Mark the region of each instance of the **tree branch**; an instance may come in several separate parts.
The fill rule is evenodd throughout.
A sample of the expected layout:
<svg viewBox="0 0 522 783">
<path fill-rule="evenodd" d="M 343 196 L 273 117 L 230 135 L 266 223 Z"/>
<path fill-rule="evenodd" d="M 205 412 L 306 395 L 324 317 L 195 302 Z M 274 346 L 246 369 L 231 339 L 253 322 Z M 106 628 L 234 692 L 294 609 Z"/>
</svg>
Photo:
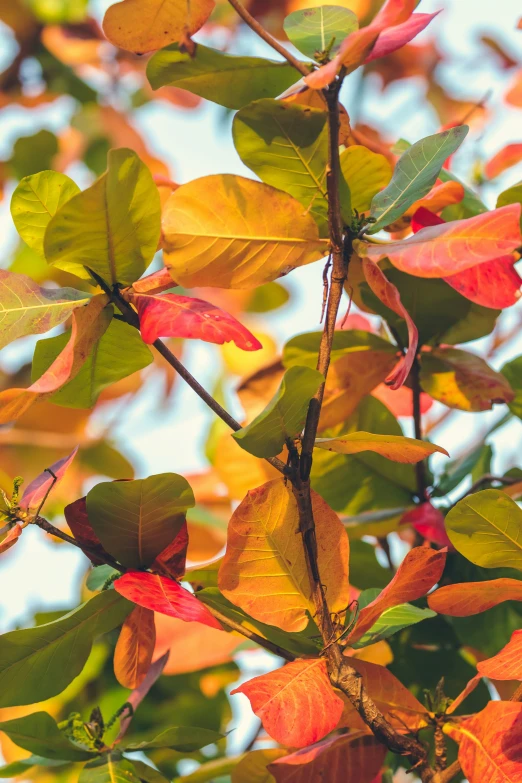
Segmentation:
<svg viewBox="0 0 522 783">
<path fill-rule="evenodd" d="M 411 372 L 413 399 L 413 418 L 414 422 L 415 438 L 419 440 L 423 440 L 422 425 L 421 404 L 420 365 L 417 357 L 413 363 Z M 425 461 L 423 460 L 415 464 L 415 469 L 417 484 L 417 495 L 421 504 L 427 500 L 427 483 Z"/>
</svg>

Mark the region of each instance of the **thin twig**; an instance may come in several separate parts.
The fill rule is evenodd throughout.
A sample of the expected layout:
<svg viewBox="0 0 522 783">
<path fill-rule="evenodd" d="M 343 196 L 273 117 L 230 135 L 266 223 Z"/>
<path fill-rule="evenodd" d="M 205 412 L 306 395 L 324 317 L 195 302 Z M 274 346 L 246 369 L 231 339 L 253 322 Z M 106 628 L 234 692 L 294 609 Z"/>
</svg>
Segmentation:
<svg viewBox="0 0 522 783">
<path fill-rule="evenodd" d="M 417 358 L 415 359 L 412 366 L 411 373 L 413 400 L 413 418 L 414 422 L 415 438 L 419 440 L 423 440 L 421 408 L 421 393 L 422 391 L 420 383 L 420 365 Z M 421 503 L 427 500 L 427 484 L 425 462 L 422 460 L 415 465 L 415 469 L 417 484 L 417 495 Z"/>
<path fill-rule="evenodd" d="M 79 543 L 75 538 L 60 530 L 53 525 L 48 520 L 38 515 L 31 523 L 36 525 L 47 533 L 82 550 L 88 557 L 94 557 L 99 560 L 103 560 L 106 564 L 123 573 L 125 572 L 125 568 L 118 563 L 112 557 L 105 555 L 102 556 L 99 552 L 89 548 L 89 547 Z"/>
</svg>

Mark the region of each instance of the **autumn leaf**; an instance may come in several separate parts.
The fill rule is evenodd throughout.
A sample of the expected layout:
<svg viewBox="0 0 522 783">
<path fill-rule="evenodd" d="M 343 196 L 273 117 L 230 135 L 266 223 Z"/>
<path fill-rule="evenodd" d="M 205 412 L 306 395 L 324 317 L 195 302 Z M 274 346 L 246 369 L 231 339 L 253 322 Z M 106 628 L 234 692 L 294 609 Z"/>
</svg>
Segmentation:
<svg viewBox="0 0 522 783">
<path fill-rule="evenodd" d="M 328 242 L 319 238 L 317 226 L 311 215 L 304 214 L 302 205 L 290 195 L 262 183 L 232 175 L 214 175 L 195 180 L 178 188 L 167 201 L 163 215 L 163 228 L 165 243 L 165 264 L 176 281 L 185 287 L 208 286 L 223 288 L 251 288 L 287 274 L 295 268 L 318 260 L 327 253 Z M 208 193 L 212 193 L 212 201 L 208 201 Z"/>
<path fill-rule="evenodd" d="M 212 627 L 198 623 L 188 623 L 181 620 L 164 614 L 156 613 L 155 617 L 156 635 L 156 645 L 153 657 L 155 660 L 169 650 L 169 658 L 163 671 L 167 675 L 181 674 L 196 671 L 225 663 L 231 660 L 234 651 L 243 643 L 245 638 L 235 633 L 223 633 L 222 629 L 218 630 Z"/>
<path fill-rule="evenodd" d="M 396 462 L 413 464 L 422 460 L 434 453 L 438 452 L 449 456 L 445 449 L 425 441 L 416 440 L 402 436 L 380 435 L 360 431 L 344 435 L 339 435 L 333 438 L 318 438 L 315 442 L 315 446 L 326 450 L 344 454 L 353 454 L 365 451 L 370 451 L 380 454 L 388 459 Z"/>
<path fill-rule="evenodd" d="M 440 213 L 445 207 L 459 203 L 465 198 L 465 190 L 463 185 L 459 182 L 450 180 L 435 185 L 426 195 L 411 205 L 405 213 L 405 217 L 411 217 L 420 209 L 424 209 L 428 210 L 432 213 Z"/>
<path fill-rule="evenodd" d="M 192 0 L 189 4 L 168 0 L 123 0 L 108 8 L 103 21 L 103 29 L 106 36 L 115 46 L 140 54 L 158 49 L 176 41 L 181 42 L 201 28 L 214 8 L 214 0 Z"/>
<path fill-rule="evenodd" d="M 108 554 L 102 545 L 99 539 L 94 532 L 88 518 L 86 504 L 86 498 L 82 497 L 65 507 L 64 511 L 64 515 L 68 525 L 75 539 L 79 544 L 82 550 L 94 565 L 100 565 L 105 562 L 105 558 Z"/>
<path fill-rule="evenodd" d="M 522 760 L 522 704 L 513 702 L 492 701 L 480 712 L 457 725 L 449 723 L 444 726 L 444 731 L 459 744 L 458 758 L 464 774 L 470 783 L 480 783 L 484 781 L 499 781 L 499 783 L 517 783 L 521 780 Z"/>
<path fill-rule="evenodd" d="M 0 269 L 0 290 L 2 295 L 0 349 L 19 338 L 31 334 L 41 334 L 66 321 L 76 309 L 88 303 L 89 297 L 83 292 L 69 288 L 45 289 L 35 284 L 29 277 Z"/>
<path fill-rule="evenodd" d="M 196 597 L 177 582 L 169 578 L 141 571 L 128 571 L 114 582 L 116 591 L 139 606 L 189 622 L 198 622 L 220 630 L 222 629 L 221 625 L 213 616 L 204 604 L 199 601 Z"/>
<path fill-rule="evenodd" d="M 117 681 L 125 688 L 133 689 L 138 687 L 144 680 L 151 664 L 154 651 L 156 634 L 154 619 L 154 612 L 138 605 L 126 618 L 122 626 L 114 654 L 114 671 Z"/>
<path fill-rule="evenodd" d="M 185 572 L 187 551 L 189 539 L 187 523 L 185 520 L 179 531 L 171 543 L 161 552 L 157 556 L 151 567 L 151 569 L 159 571 L 175 579 L 181 579 Z"/>
<path fill-rule="evenodd" d="M 143 277 L 133 283 L 130 289 L 130 294 L 147 294 L 152 295 L 160 293 L 174 287 L 176 284 L 172 279 L 167 269 L 163 266 L 161 269 Z"/>
<path fill-rule="evenodd" d="M 505 601 L 522 601 L 522 581 L 510 578 L 500 578 L 495 580 L 447 585 L 438 589 L 428 597 L 428 603 L 431 609 L 438 613 L 456 617 L 465 617 L 481 613 Z"/>
<path fill-rule="evenodd" d="M 18 524 L 15 523 L 10 529 L 4 537 L 0 541 L 0 554 L 3 554 L 16 544 L 22 532 L 22 527 Z"/>
<path fill-rule="evenodd" d="M 444 569 L 446 558 L 446 550 L 436 551 L 432 549 L 421 547 L 417 547 L 409 551 L 391 581 L 370 604 L 361 610 L 355 627 L 348 638 L 350 644 L 363 636 L 386 609 L 415 600 L 423 596 L 439 581 Z"/>
<path fill-rule="evenodd" d="M 104 333 L 108 327 L 112 317 L 112 308 L 104 309 L 107 301 L 106 295 L 94 297 L 85 307 L 74 310 L 72 317 L 72 331 L 67 345 L 45 373 L 27 389 L 8 389 L 0 393 L 0 424 L 6 424 L 22 416 L 35 402 L 42 401 L 50 397 L 66 383 L 77 375 L 95 343 Z"/>
<path fill-rule="evenodd" d="M 343 710 L 343 702 L 335 693 L 330 683 L 325 658 L 308 660 L 297 660 L 267 674 L 256 677 L 232 691 L 231 695 L 241 693 L 247 696 L 254 712 L 262 721 L 264 728 L 270 736 L 282 745 L 298 748 L 305 747 L 321 739 L 336 727 Z"/>
<path fill-rule="evenodd" d="M 225 597 L 256 619 L 290 632 L 303 630 L 308 624 L 308 613 L 315 614 L 308 572 L 301 538 L 296 533 L 299 523 L 297 501 L 284 479 L 278 478 L 250 491 L 234 513 L 229 523 L 227 549 L 219 572 L 218 585 Z M 319 495 L 312 492 L 318 551 L 318 565 L 331 611 L 343 612 L 348 604 L 348 538 L 338 517 Z"/>
<path fill-rule="evenodd" d="M 71 454 L 57 461 L 33 480 L 25 489 L 19 504 L 20 508 L 27 512 L 34 511 L 39 508 L 49 492 L 53 488 L 61 481 L 77 453 L 79 447 L 76 447 Z"/>
<path fill-rule="evenodd" d="M 520 227 L 521 204 L 513 204 L 469 218 L 422 229 L 411 238 L 393 243 L 359 245 L 356 252 L 376 261 L 387 256 L 393 265 L 399 269 L 412 275 L 422 277 L 445 277 L 465 270 L 484 262 L 493 260 L 515 250 L 522 242 Z"/>
<path fill-rule="evenodd" d="M 269 764 L 268 768 L 278 783 L 313 783 L 320 780 L 328 780 L 328 783 L 371 783 L 376 780 L 383 763 L 386 752 L 385 746 L 381 744 L 372 736 L 362 731 L 354 731 L 347 735 L 325 740 L 312 746 L 285 756 Z"/>
<path fill-rule="evenodd" d="M 424 502 L 402 515 L 399 525 L 410 525 L 426 540 L 437 544 L 443 547 L 447 547 L 453 551 L 453 547 L 445 529 L 445 519 L 443 513 L 429 502 Z"/>
<path fill-rule="evenodd" d="M 518 164 L 522 159 L 522 143 L 513 143 L 507 145 L 486 162 L 484 169 L 484 175 L 489 179 L 494 179 L 513 166 Z"/>
<path fill-rule="evenodd" d="M 262 346 L 258 339 L 231 315 L 215 305 L 199 299 L 172 294 L 153 295 L 145 294 L 136 294 L 132 296 L 132 301 L 137 307 L 140 319 L 140 332 L 145 343 L 151 344 L 160 337 L 174 337 L 200 339 L 206 342 L 221 344 L 232 341 L 242 350 L 251 351 L 259 350 Z"/>
<path fill-rule="evenodd" d="M 515 630 L 513 633 L 509 642 L 498 654 L 491 658 L 477 663 L 477 670 L 481 675 L 494 680 L 522 680 L 522 630 Z"/>
</svg>

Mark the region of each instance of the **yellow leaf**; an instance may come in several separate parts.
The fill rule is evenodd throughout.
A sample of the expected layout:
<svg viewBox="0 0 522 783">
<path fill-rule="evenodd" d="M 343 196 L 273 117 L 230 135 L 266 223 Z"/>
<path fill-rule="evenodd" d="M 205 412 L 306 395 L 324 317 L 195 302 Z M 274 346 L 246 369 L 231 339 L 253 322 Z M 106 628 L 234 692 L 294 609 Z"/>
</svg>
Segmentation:
<svg viewBox="0 0 522 783">
<path fill-rule="evenodd" d="M 178 188 L 167 201 L 163 215 L 165 263 L 175 281 L 184 287 L 209 286 L 224 288 L 252 288 L 287 274 L 294 269 L 322 258 L 328 251 L 328 241 L 320 239 L 315 221 L 292 196 L 265 184 L 234 175 L 214 175 L 195 180 Z"/>
<path fill-rule="evenodd" d="M 352 208 L 360 212 L 364 212 L 370 209 L 370 205 L 374 196 L 389 184 L 393 172 L 389 161 L 383 155 L 373 152 L 364 146 L 356 145 L 345 149 L 340 157 L 342 173 L 350 189 Z"/>
<path fill-rule="evenodd" d="M 290 632 L 303 631 L 308 623 L 307 611 L 314 617 L 315 610 L 302 540 L 298 532 L 299 519 L 297 503 L 292 491 L 283 478 L 278 478 L 250 491 L 234 513 L 229 523 L 227 550 L 218 576 L 218 585 L 225 597 L 257 620 Z M 334 612 L 344 612 L 349 602 L 348 567 L 348 538 L 337 515 L 316 492 L 311 492 L 317 537 L 319 570 L 330 609 Z"/>
<path fill-rule="evenodd" d="M 112 43 L 121 48 L 140 54 L 161 48 L 173 42 L 182 42 L 187 35 L 191 35 L 201 28 L 214 8 L 214 0 L 142 0 L 124 0 L 111 6 L 106 12 L 103 24 L 104 33 Z"/>
<path fill-rule="evenodd" d="M 381 435 L 359 431 L 343 435 L 339 435 L 334 438 L 320 438 L 315 441 L 316 447 L 342 454 L 354 454 L 366 451 L 371 451 L 379 454 L 392 461 L 412 464 L 427 458 L 431 454 L 439 452 L 449 456 L 443 448 L 428 442 L 402 436 L 392 435 Z"/>
<path fill-rule="evenodd" d="M 269 463 L 246 452 L 239 446 L 230 433 L 226 432 L 221 437 L 216 445 L 215 458 L 215 469 L 221 481 L 226 485 L 230 498 L 236 500 L 242 499 L 251 488 L 255 487 L 280 474 Z"/>
</svg>

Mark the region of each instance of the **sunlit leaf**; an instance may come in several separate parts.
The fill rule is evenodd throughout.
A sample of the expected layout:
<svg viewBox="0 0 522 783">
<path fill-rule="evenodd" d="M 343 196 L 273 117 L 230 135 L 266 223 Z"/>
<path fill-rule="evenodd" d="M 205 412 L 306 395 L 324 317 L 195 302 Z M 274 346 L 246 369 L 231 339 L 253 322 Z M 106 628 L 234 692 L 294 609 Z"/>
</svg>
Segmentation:
<svg viewBox="0 0 522 783">
<path fill-rule="evenodd" d="M 267 184 L 289 193 L 303 205 L 305 213 L 311 213 L 318 225 L 322 236 L 328 236 L 328 210 L 326 180 L 326 169 L 328 158 L 328 132 L 326 111 L 275 100 L 262 100 L 253 103 L 240 110 L 234 119 L 233 130 L 234 145 L 242 161 Z"/>
<path fill-rule="evenodd" d="M 214 0 L 191 0 L 190 4 L 174 2 L 165 2 L 165 0 L 123 0 L 112 5 L 106 12 L 103 23 L 103 30 L 108 39 L 118 47 L 141 54 L 158 49 L 175 41 L 183 41 L 187 35 L 191 35 L 201 28 L 214 8 Z"/>
<path fill-rule="evenodd" d="M 303 214 L 303 206 L 288 194 L 259 182 L 232 175 L 214 175 L 195 180 L 177 189 L 168 199 L 163 216 L 163 228 L 165 240 L 165 263 L 174 278 L 179 284 L 189 287 L 200 285 L 224 288 L 250 288 L 287 274 L 295 268 L 319 259 L 327 253 L 327 242 L 319 238 L 316 223 L 310 215 Z M 212 191 L 212 201 L 208 202 L 207 195 Z"/>
<path fill-rule="evenodd" d="M 108 157 L 108 169 L 91 187 L 75 196 L 62 206 L 48 224 L 44 241 L 45 256 L 48 262 L 68 271 L 70 264 L 81 264 L 97 273 L 108 283 L 130 284 L 141 276 L 155 254 L 160 236 L 160 200 L 158 190 L 148 169 L 134 152 L 128 149 L 110 150 Z"/>
<path fill-rule="evenodd" d="M 494 680 L 522 680 L 522 630 L 514 631 L 508 644 L 494 657 L 477 663 L 477 670 L 481 675 Z"/>
<path fill-rule="evenodd" d="M 522 143 L 513 143 L 507 145 L 486 162 L 484 169 L 485 176 L 489 179 L 493 179 L 497 177 L 509 168 L 516 165 L 522 161 Z"/>
<path fill-rule="evenodd" d="M 308 8 L 291 13 L 284 19 L 284 30 L 292 44 L 305 55 L 313 59 L 317 53 L 323 52 L 328 48 L 331 54 L 335 54 L 340 47 L 344 38 L 358 28 L 358 20 L 356 14 L 346 8 L 334 5 L 322 5 L 316 8 Z"/>
<path fill-rule="evenodd" d="M 198 623 L 188 623 L 176 618 L 161 614 L 155 613 L 156 643 L 154 658 L 169 650 L 169 659 L 163 671 L 165 675 L 185 674 L 221 664 L 230 661 L 235 650 L 243 644 L 245 638 L 235 633 L 224 633 L 220 630 Z"/>
<path fill-rule="evenodd" d="M 383 155 L 373 152 L 366 147 L 358 145 L 349 147 L 341 153 L 340 160 L 342 174 L 349 187 L 351 195 L 351 206 L 359 212 L 365 212 L 370 209 L 371 202 L 375 195 L 389 184 L 392 174 L 392 168 L 388 160 Z"/>
<path fill-rule="evenodd" d="M 51 759 L 74 761 L 87 761 L 94 756 L 93 752 L 86 749 L 83 750 L 69 741 L 65 735 L 61 732 L 52 717 L 47 712 L 37 712 L 29 715 L 0 723 L 0 732 L 4 732 L 18 746 L 36 755 Z"/>
<path fill-rule="evenodd" d="M 286 371 L 278 391 L 264 410 L 249 424 L 232 436 L 242 448 L 258 457 L 264 458 L 278 455 L 282 449 L 286 440 L 294 438 L 301 430 L 304 425 L 310 400 L 324 381 L 322 374 L 312 368 L 295 366 Z"/>
<path fill-rule="evenodd" d="M 261 719 L 266 732 L 280 744 L 297 748 L 302 748 L 321 739 L 336 727 L 343 710 L 343 702 L 335 693 L 330 683 L 325 659 L 297 660 L 269 673 L 253 678 L 231 692 L 231 696 L 241 692 L 249 698 L 254 713 Z"/>
<path fill-rule="evenodd" d="M 191 487 L 182 476 L 172 473 L 165 473 L 138 480 L 118 482 L 103 482 L 96 485 L 87 495 L 87 511 L 90 523 L 105 549 L 123 564 L 131 568 L 149 566 L 155 559 L 175 538 L 184 523 L 187 509 L 194 505 L 194 497 Z"/>
<path fill-rule="evenodd" d="M 194 57 L 180 50 L 179 46 L 173 45 L 159 51 L 151 59 L 147 67 L 147 76 L 154 91 L 165 85 L 173 86 L 183 89 L 231 109 L 240 109 L 252 101 L 264 98 L 274 98 L 281 94 L 295 82 L 298 76 L 294 68 L 285 62 L 275 61 L 257 57 L 246 57 L 221 52 L 198 43 Z"/>
<path fill-rule="evenodd" d="M 114 670 L 116 678 L 123 687 L 131 689 L 137 688 L 144 680 L 152 661 L 156 637 L 154 619 L 154 614 L 151 610 L 138 606 L 126 617 L 122 626 L 114 654 Z"/>
<path fill-rule="evenodd" d="M 18 541 L 22 533 L 22 528 L 19 524 L 15 523 L 1 540 L 0 543 L 0 554 L 4 553 L 13 547 Z"/>
<path fill-rule="evenodd" d="M 301 631 L 308 625 L 308 612 L 315 613 L 307 567 L 301 538 L 296 533 L 299 523 L 297 501 L 284 479 L 275 479 L 251 491 L 235 511 L 229 523 L 227 549 L 219 574 L 219 586 L 225 597 L 256 619 L 288 631 Z M 317 493 L 312 494 L 317 537 L 319 569 L 331 611 L 344 611 L 348 604 L 348 539 L 337 516 Z"/>
<path fill-rule="evenodd" d="M 481 613 L 505 601 L 522 601 L 522 581 L 510 578 L 500 578 L 494 580 L 447 585 L 438 589 L 428 597 L 429 606 L 438 613 L 456 617 L 466 617 Z"/>
<path fill-rule="evenodd" d="M 438 452 L 449 456 L 445 449 L 429 442 L 412 439 L 403 436 L 381 435 L 358 431 L 345 435 L 340 435 L 333 438 L 322 438 L 316 439 L 315 445 L 320 448 L 344 454 L 353 454 L 365 451 L 372 451 L 396 462 L 407 463 L 415 463 L 427 458 L 431 454 Z"/>
</svg>

